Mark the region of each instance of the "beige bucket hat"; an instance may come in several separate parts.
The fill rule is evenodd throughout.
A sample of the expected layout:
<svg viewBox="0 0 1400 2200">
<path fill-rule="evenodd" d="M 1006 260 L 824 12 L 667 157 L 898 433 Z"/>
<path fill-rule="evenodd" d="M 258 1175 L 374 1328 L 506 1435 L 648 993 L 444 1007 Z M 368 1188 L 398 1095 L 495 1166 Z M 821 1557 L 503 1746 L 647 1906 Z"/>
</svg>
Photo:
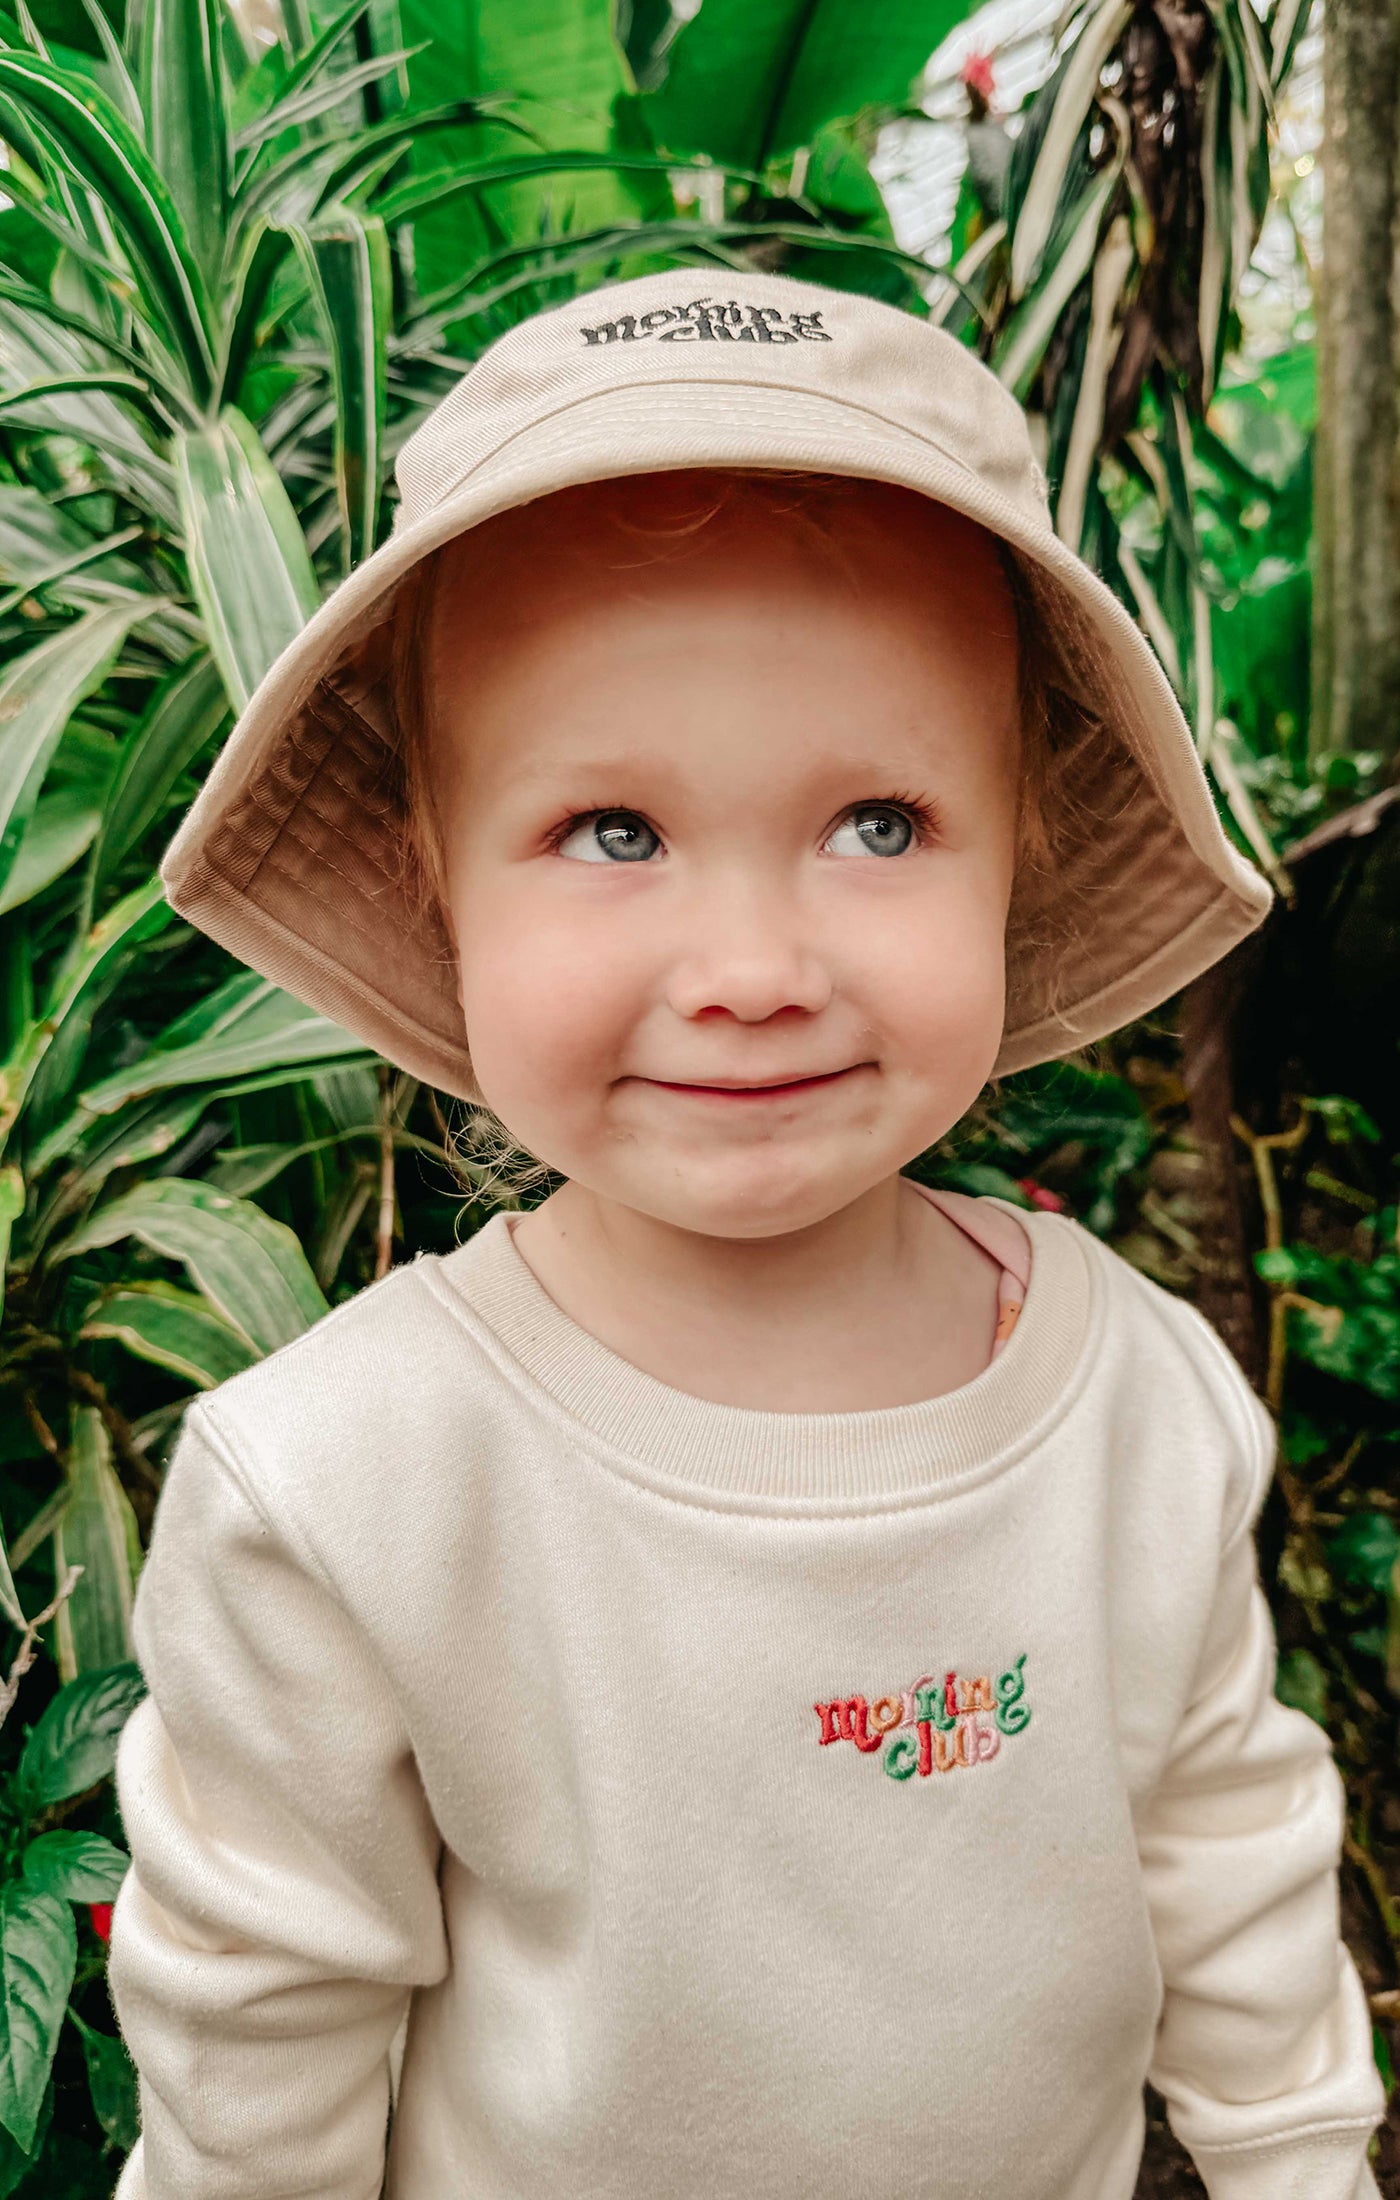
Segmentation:
<svg viewBox="0 0 1400 2200">
<path fill-rule="evenodd" d="M 400 773 L 384 678 L 383 633 L 398 583 L 431 550 L 491 516 L 575 483 L 656 470 L 722 465 L 823 471 L 903 485 L 965 513 L 1008 543 L 1029 579 L 1074 728 L 1050 778 L 1072 824 L 1054 875 L 1018 879 L 1007 934 L 1008 1011 L 997 1074 L 1062 1055 L 1156 1006 L 1260 924 L 1272 898 L 1266 882 L 1225 838 L 1187 726 L 1155 655 L 1118 599 L 1055 535 L 1022 408 L 965 346 L 926 321 L 868 297 L 771 274 L 678 269 L 604 287 L 531 318 L 497 340 L 404 442 L 395 467 L 400 496 L 390 537 L 329 595 L 261 680 L 166 856 L 162 875 L 173 907 L 238 957 L 440 1090 L 478 1099 L 443 923 L 403 888 Z M 1074 912 L 1069 929 L 1050 920 L 1062 895 Z"/>
</svg>

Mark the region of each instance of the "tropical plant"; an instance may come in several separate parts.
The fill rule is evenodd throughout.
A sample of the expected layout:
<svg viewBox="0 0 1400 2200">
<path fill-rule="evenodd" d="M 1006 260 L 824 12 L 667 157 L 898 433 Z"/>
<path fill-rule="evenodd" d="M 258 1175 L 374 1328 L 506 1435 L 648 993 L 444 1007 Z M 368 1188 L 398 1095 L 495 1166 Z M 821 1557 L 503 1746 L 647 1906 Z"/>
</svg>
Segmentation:
<svg viewBox="0 0 1400 2200">
<path fill-rule="evenodd" d="M 172 918 L 153 871 L 163 840 L 259 676 L 324 594 L 383 534 L 383 491 L 396 445 L 457 373 L 511 320 L 608 274 L 682 262 L 730 269 L 755 250 L 797 253 L 912 303 L 922 265 L 899 250 L 866 172 L 839 140 L 844 97 L 899 96 L 941 29 L 910 6 L 859 65 L 838 8 L 809 22 L 805 65 L 786 108 L 763 96 L 789 62 L 800 13 L 764 30 L 718 7 L 687 31 L 664 152 L 650 135 L 662 97 L 637 88 L 602 5 L 438 10 L 377 51 L 360 0 L 250 56 L 213 0 L 149 0 L 116 31 L 92 0 L 37 24 L 21 1 L 14 29 L 0 29 L 0 124 L 11 204 L 0 212 L 0 883 L 0 1230 L 10 1249 L 0 1379 L 0 1519 L 10 1551 L 3 1608 L 23 1647 L 11 1666 L 22 1712 L 130 1661 L 132 1594 L 163 1463 L 187 1399 L 281 1344 L 389 1262 L 393 1241 L 447 1244 L 474 1186 L 446 1170 L 434 1100 L 373 1064 L 350 1036 L 228 961 Z M 100 1944 L 89 1931 L 76 1974 L 58 1882 L 39 1888 L 23 1860 L 52 1853 L 51 1828 L 28 1807 L 24 1768 L 53 1707 L 28 1738 L 10 1722 L 12 1878 L 0 2015 L 17 2047 L 12 2093 L 0 2089 L 0 2190 L 98 2191 L 103 2147 L 130 2137 L 107 2080 L 123 2063 L 100 1992 Z M 736 61 L 769 123 L 718 142 Z M 802 190 L 786 197 L 801 135 L 827 126 Z M 116 1832 L 107 1788 L 92 1805 L 94 1841 Z M 51 1661 L 24 1678 L 40 1620 Z"/>
<path fill-rule="evenodd" d="M 354 0 L 334 14 L 287 3 L 279 42 L 250 51 L 215 0 L 135 0 L 116 25 L 94 0 L 21 1 L 0 23 L 0 125 L 10 201 L 0 218 L 0 1227 L 11 1242 L 0 1371 L 0 1589 L 20 1710 L 0 1735 L 1 2020 L 16 2047 L 11 2090 L 0 2084 L 0 2192 L 67 2200 L 103 2193 L 131 2129 L 129 2077 L 102 1990 L 100 1885 L 115 1884 L 119 1828 L 100 1750 L 36 1785 L 33 1772 L 85 1706 L 131 1707 L 131 1598 L 163 1464 L 189 1398 L 285 1342 L 409 1246 L 444 1246 L 486 1211 L 474 1162 L 448 1160 L 437 1099 L 372 1061 L 349 1035 L 226 959 L 171 916 L 153 871 L 163 842 L 261 673 L 334 583 L 384 535 L 392 457 L 425 409 L 505 326 L 606 279 L 662 266 L 807 271 L 924 313 L 929 267 L 900 247 L 867 164 L 875 134 L 962 7 L 900 0 L 873 18 L 840 0 L 712 0 L 685 22 L 658 1 L 518 0 Z M 961 272 L 974 337 L 1001 366 L 1016 343 L 1077 467 L 1106 388 L 1095 263 L 1122 270 L 1117 191 L 1132 188 L 1133 152 L 1095 138 L 1113 93 L 1071 51 L 1029 118 L 1006 229 Z M 1010 1086 L 1001 1108 L 930 1164 L 1032 1198 L 1070 1197 L 1102 1229 L 1124 1228 L 1159 1133 L 1131 1080 L 1073 1066 Z M 1083 487 L 1084 544 L 1128 545 L 1171 633 L 1198 599 L 1203 554 L 1180 538 L 1181 404 L 1194 424 L 1195 388 L 1149 362 L 1137 420 Z M 1215 123 L 1219 311 L 1213 375 L 1259 177 L 1253 148 L 1267 103 L 1240 9 L 1220 16 Z M 1167 482 L 1151 542 L 1128 507 Z M 1275 84 L 1292 36 L 1281 12 L 1268 30 Z M 1053 337 L 1046 301 L 1076 265 Z M 1050 211 L 1037 256 L 1015 238 Z M 1155 266 L 1141 213 L 1133 250 Z"/>
<path fill-rule="evenodd" d="M 1149 634 L 1179 694 L 1244 845 L 1276 874 L 1273 842 L 1252 795 L 1239 724 L 1222 708 L 1219 604 L 1225 592 L 1201 538 L 1202 492 L 1213 482 L 1270 507 L 1273 485 L 1227 444 L 1207 417 L 1213 398 L 1229 381 L 1229 352 L 1238 330 L 1236 299 L 1269 200 L 1269 122 L 1308 16 L 1302 0 L 1273 0 L 1262 21 L 1249 0 L 1189 12 L 1126 0 L 1086 0 L 1068 12 L 1057 65 L 1001 159 L 974 163 L 962 202 L 953 285 L 940 316 L 965 331 L 1037 421 L 1059 534 L 1102 572 Z"/>
</svg>

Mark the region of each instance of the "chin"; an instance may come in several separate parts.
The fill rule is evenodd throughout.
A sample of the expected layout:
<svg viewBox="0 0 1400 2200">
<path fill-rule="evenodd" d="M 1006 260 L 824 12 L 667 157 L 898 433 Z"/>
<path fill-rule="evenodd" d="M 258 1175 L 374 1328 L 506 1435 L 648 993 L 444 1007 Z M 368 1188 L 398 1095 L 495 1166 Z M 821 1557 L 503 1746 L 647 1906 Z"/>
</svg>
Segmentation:
<svg viewBox="0 0 1400 2200">
<path fill-rule="evenodd" d="M 789 1234 L 822 1222 L 900 1166 L 897 1157 L 871 1175 L 871 1156 L 864 1150 L 856 1161 L 806 1164 L 767 1148 L 725 1161 L 712 1156 L 683 1164 L 679 1173 L 617 1189 L 613 1196 L 674 1226 L 702 1235 L 732 1239 L 758 1239 Z"/>
</svg>

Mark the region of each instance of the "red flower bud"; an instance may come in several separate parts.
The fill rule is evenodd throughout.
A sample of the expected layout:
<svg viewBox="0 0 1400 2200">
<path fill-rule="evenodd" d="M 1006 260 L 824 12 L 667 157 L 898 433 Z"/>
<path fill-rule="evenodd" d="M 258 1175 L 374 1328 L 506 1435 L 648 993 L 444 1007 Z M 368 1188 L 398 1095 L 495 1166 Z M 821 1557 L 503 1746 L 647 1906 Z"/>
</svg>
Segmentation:
<svg viewBox="0 0 1400 2200">
<path fill-rule="evenodd" d="M 89 1913 L 93 1929 L 99 1939 L 105 1944 L 110 1942 L 112 1912 L 113 1906 L 110 1902 L 89 1904 Z"/>
<path fill-rule="evenodd" d="M 1041 1185 L 1030 1176 L 1017 1180 L 1018 1186 L 1034 1207 L 1053 1212 L 1066 1212 L 1067 1203 L 1060 1195 Z"/>
</svg>

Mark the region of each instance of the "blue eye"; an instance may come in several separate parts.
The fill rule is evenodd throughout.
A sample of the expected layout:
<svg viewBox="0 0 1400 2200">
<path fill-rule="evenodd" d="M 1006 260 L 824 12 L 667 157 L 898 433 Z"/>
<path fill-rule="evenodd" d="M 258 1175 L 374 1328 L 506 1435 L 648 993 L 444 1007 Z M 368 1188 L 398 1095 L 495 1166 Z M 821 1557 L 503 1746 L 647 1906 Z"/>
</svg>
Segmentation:
<svg viewBox="0 0 1400 2200">
<path fill-rule="evenodd" d="M 660 838 L 647 823 L 635 813 L 623 810 L 612 810 L 579 820 L 558 843 L 557 852 L 576 860 L 596 862 L 637 862 L 645 860 L 661 848 Z"/>
<path fill-rule="evenodd" d="M 843 855 L 864 855 L 891 856 L 904 853 L 914 841 L 914 829 L 912 821 L 906 812 L 892 805 L 868 804 L 859 806 L 835 829 L 825 845 L 830 852 Z"/>
</svg>

